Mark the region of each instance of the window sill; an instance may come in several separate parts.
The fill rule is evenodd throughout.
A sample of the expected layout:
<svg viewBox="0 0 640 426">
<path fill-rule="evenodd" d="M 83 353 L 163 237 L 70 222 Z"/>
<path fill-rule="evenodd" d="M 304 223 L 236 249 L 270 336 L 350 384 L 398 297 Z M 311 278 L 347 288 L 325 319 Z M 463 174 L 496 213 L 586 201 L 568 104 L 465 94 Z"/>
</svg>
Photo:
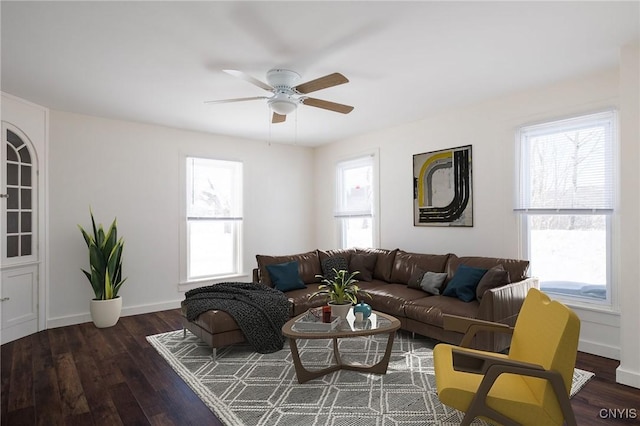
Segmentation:
<svg viewBox="0 0 640 426">
<path fill-rule="evenodd" d="M 246 273 L 239 274 L 229 275 L 215 277 L 211 278 L 206 278 L 181 282 L 178 285 L 178 290 L 181 292 L 185 292 L 189 290 L 209 285 L 225 282 L 237 281 L 241 281 L 246 282 L 247 279 L 249 279 L 250 275 Z"/>
<path fill-rule="evenodd" d="M 601 301 L 597 300 L 591 301 L 575 298 L 563 296 L 557 293 L 546 293 L 554 300 L 556 300 L 570 307 L 571 308 L 594 312 L 619 316 L 620 313 L 618 309 L 614 308 L 610 301 Z M 544 292 L 544 288 L 540 290 Z"/>
</svg>

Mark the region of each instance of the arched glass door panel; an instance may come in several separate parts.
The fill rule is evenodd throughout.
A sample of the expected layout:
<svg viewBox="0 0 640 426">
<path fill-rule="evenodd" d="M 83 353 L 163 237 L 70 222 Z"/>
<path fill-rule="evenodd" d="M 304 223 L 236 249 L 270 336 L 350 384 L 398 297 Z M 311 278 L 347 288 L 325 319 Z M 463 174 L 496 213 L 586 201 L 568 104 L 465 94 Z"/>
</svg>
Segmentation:
<svg viewBox="0 0 640 426">
<path fill-rule="evenodd" d="M 35 189 L 34 166 L 28 146 L 22 138 L 9 129 L 5 129 L 6 133 L 5 137 L 6 185 L 6 205 L 4 255 L 7 260 L 19 262 L 25 260 L 31 260 L 35 254 L 34 245 L 35 247 L 34 230 L 35 223 L 34 216 L 34 201 Z"/>
</svg>

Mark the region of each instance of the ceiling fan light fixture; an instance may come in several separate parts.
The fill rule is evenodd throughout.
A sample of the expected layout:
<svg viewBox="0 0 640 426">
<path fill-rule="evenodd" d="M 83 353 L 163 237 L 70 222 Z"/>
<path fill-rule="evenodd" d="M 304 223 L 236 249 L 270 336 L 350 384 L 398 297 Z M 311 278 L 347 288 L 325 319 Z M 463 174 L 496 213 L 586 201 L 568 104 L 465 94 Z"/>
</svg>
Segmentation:
<svg viewBox="0 0 640 426">
<path fill-rule="evenodd" d="M 286 98 L 277 98 L 269 100 L 268 103 L 271 109 L 278 114 L 282 115 L 286 115 L 295 111 L 297 107 L 297 103 L 293 100 Z"/>
<path fill-rule="evenodd" d="M 267 84 L 241 71 L 235 70 L 223 70 L 228 74 L 246 81 L 273 94 L 273 96 L 257 96 L 204 102 L 210 104 L 237 102 L 262 99 L 266 99 L 269 107 L 273 112 L 272 123 L 281 123 L 286 121 L 286 115 L 296 111 L 299 104 L 302 104 L 335 112 L 347 114 L 353 110 L 353 106 L 307 97 L 306 94 L 346 83 L 350 81 L 341 74 L 336 72 L 301 84 L 297 84 L 300 79 L 300 75 L 294 71 L 275 68 L 267 72 Z"/>
</svg>

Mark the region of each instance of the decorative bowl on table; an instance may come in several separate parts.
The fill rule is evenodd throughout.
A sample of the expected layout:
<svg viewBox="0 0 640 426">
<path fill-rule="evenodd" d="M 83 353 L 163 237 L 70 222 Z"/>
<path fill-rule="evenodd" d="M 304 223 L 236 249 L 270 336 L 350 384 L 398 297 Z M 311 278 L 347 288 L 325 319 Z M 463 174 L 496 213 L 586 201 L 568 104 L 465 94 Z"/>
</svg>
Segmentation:
<svg viewBox="0 0 640 426">
<path fill-rule="evenodd" d="M 355 315 L 359 312 L 363 313 L 362 314 L 363 320 L 366 320 L 371 314 L 372 310 L 371 306 L 366 303 L 362 302 L 357 303 L 353 308 L 354 315 Z"/>
</svg>

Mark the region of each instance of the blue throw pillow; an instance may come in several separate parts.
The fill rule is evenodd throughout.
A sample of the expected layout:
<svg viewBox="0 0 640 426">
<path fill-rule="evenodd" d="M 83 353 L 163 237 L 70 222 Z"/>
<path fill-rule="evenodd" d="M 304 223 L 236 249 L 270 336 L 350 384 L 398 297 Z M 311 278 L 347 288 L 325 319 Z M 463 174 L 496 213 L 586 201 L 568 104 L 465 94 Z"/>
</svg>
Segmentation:
<svg viewBox="0 0 640 426">
<path fill-rule="evenodd" d="M 443 296 L 456 297 L 465 302 L 472 302 L 476 297 L 476 289 L 483 276 L 487 273 L 488 269 L 477 268 L 464 265 L 460 265 L 457 269 L 453 278 L 447 285 L 443 293 Z"/>
<path fill-rule="evenodd" d="M 282 291 L 287 291 L 306 288 L 306 286 L 299 275 L 298 268 L 298 261 L 292 261 L 287 263 L 268 265 L 266 267 L 272 283 L 275 289 Z"/>
</svg>

